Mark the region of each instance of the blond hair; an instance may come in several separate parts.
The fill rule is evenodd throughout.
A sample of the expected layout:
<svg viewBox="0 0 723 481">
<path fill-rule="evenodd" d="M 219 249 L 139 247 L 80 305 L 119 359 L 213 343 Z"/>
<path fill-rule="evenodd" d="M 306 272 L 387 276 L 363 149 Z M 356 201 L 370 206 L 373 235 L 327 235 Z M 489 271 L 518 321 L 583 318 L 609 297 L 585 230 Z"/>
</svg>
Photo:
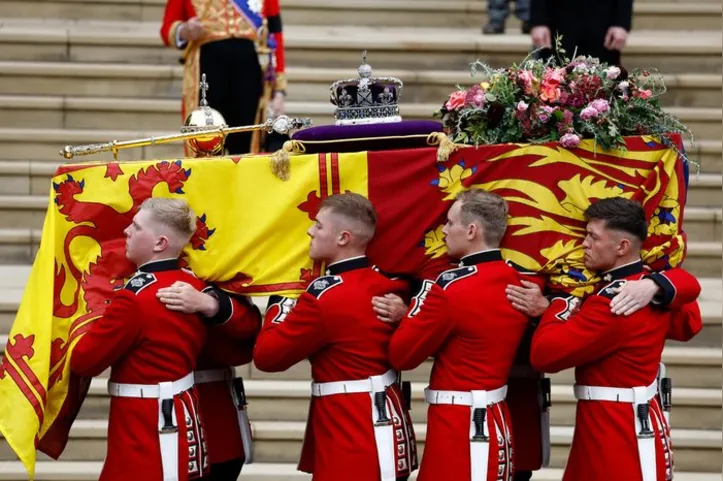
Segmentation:
<svg viewBox="0 0 723 481">
<path fill-rule="evenodd" d="M 366 244 L 373 238 L 377 222 L 377 213 L 372 203 L 365 197 L 359 194 L 350 192 L 333 195 L 324 199 L 320 205 L 320 210 L 326 208 L 361 227 L 361 229 L 354 229 L 354 233 L 359 239 L 361 243 Z"/>
<path fill-rule="evenodd" d="M 189 241 L 196 229 L 196 217 L 188 202 L 182 199 L 160 198 L 150 198 L 143 201 L 139 210 L 146 210 L 151 212 L 156 221 L 168 227 L 184 238 L 184 244 Z"/>
<path fill-rule="evenodd" d="M 490 247 L 498 247 L 506 229 L 507 223 L 508 207 L 506 201 L 499 195 L 479 189 L 471 189 L 457 195 L 455 199 L 461 203 L 461 219 L 464 224 L 470 224 L 476 222 L 482 227 L 484 241 Z"/>
</svg>

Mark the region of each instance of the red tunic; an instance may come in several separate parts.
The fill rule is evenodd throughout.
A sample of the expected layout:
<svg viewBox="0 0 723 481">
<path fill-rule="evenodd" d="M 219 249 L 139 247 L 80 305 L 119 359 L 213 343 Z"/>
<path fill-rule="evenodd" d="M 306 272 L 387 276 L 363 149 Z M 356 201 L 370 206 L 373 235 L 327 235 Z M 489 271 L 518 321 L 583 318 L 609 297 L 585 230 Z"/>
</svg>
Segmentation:
<svg viewBox="0 0 723 481">
<path fill-rule="evenodd" d="M 202 11 L 200 19 L 209 33 L 209 37 L 228 38 L 256 38 L 256 32 L 241 14 L 239 15 L 231 0 L 168 0 L 166 6 L 160 31 L 160 35 L 166 46 L 175 46 L 176 29 L 183 23 L 194 17 L 199 17 L 198 10 Z M 275 57 L 275 70 L 278 76 L 282 77 L 285 70 L 284 43 L 281 24 L 280 9 L 278 0 L 263 0 L 263 7 L 262 16 L 268 20 L 269 33 L 273 35 L 276 42 Z M 193 6 L 200 4 L 200 8 Z M 279 86 L 280 90 L 286 86 Z"/>
<path fill-rule="evenodd" d="M 189 273 L 178 269 L 176 259 L 149 263 L 139 268 L 139 273 L 127 283 L 125 288 L 117 292 L 101 318 L 95 320 L 91 328 L 76 344 L 71 355 L 71 370 L 82 376 L 97 376 L 110 366 L 111 370 L 110 380 L 117 383 L 146 384 L 175 381 L 192 372 L 196 365 L 196 360 L 205 342 L 207 330 L 200 316 L 169 311 L 156 297 L 158 289 L 168 287 L 177 281 L 186 282 L 198 289 L 205 287 L 204 283 Z M 158 429 L 159 409 L 158 399 L 112 397 L 110 403 L 107 454 L 100 477 L 100 481 L 162 480 L 162 468 Z M 192 479 L 200 475 L 199 466 L 204 466 L 206 462 L 202 445 L 203 434 L 197 423 L 197 391 L 193 388 L 174 398 L 178 432 L 179 481 Z M 184 420 L 189 417 L 193 425 L 187 430 Z"/>
<path fill-rule="evenodd" d="M 520 274 L 503 260 L 498 249 L 468 256 L 462 260 L 462 267 L 442 273 L 435 284 L 427 281 L 425 289 L 413 299 L 408 315 L 401 323 L 390 344 L 390 358 L 394 368 L 407 370 L 414 369 L 430 356 L 435 356 L 429 389 L 450 391 L 495 390 L 505 385 L 522 337 L 528 325 L 529 319 L 511 306 L 504 295 L 507 284 L 519 284 Z M 471 479 L 471 469 L 469 432 L 470 426 L 470 408 L 466 406 L 444 405 L 430 405 L 427 414 L 427 432 L 425 448 L 418 479 L 424 481 L 447 479 L 462 481 Z M 488 410 L 487 422 L 490 435 L 488 470 L 488 480 L 498 480 L 498 468 L 503 467 L 505 477 L 511 472 L 512 440 L 507 404 L 504 400 Z"/>
<path fill-rule="evenodd" d="M 197 370 L 220 369 L 241 365 L 251 362 L 255 338 L 261 326 L 260 311 L 244 297 L 232 297 L 217 289 L 213 289 L 220 302 L 219 313 L 209 321 L 217 325 L 209 330 L 208 340 L 198 360 Z M 237 411 L 231 395 L 229 383 L 222 381 L 198 384 L 197 387 L 208 448 L 209 460 L 211 464 L 221 463 L 235 459 L 244 459 L 243 446 L 238 424 Z"/>
<path fill-rule="evenodd" d="M 287 316 L 283 299 L 268 310 L 254 350 L 254 362 L 259 369 L 269 372 L 283 371 L 306 358 L 310 359 L 313 381 L 321 383 L 339 381 L 361 380 L 383 374 L 391 368 L 388 357 L 388 345 L 395 327 L 380 321 L 372 309 L 371 297 L 407 290 L 406 283 L 390 279 L 367 265 L 367 258 L 354 258 L 329 266 L 330 275 L 313 281 Z M 313 474 L 314 481 L 379 481 L 380 472 L 373 429 L 370 397 L 369 393 L 354 393 L 312 398 L 299 469 Z M 404 405 L 399 387 L 396 383 L 387 389 L 387 405 L 392 415 L 397 446 L 396 459 L 398 477 L 407 476 L 416 468 L 416 444 L 410 417 Z"/>
<path fill-rule="evenodd" d="M 665 340 L 677 326 L 692 326 L 699 322 L 697 306 L 686 305 L 672 311 L 649 306 L 627 317 L 613 315 L 610 311 L 610 303 L 615 294 L 611 288 L 619 287 L 623 280 L 639 280 L 643 275 L 643 262 L 636 262 L 616 269 L 608 273 L 610 284 L 585 300 L 580 307 L 568 297 L 555 298 L 543 317 L 533 339 L 531 358 L 532 366 L 544 372 L 555 372 L 575 366 L 575 382 L 580 385 L 625 388 L 650 385 L 656 378 Z M 577 408 L 574 437 L 563 480 L 607 481 L 611 479 L 642 480 L 640 468 L 633 412 L 631 404 L 597 401 L 579 401 Z M 664 421 L 657 395 L 650 403 L 651 427 L 655 434 L 657 480 L 666 480 L 665 452 L 669 447 L 669 430 Z"/>
</svg>

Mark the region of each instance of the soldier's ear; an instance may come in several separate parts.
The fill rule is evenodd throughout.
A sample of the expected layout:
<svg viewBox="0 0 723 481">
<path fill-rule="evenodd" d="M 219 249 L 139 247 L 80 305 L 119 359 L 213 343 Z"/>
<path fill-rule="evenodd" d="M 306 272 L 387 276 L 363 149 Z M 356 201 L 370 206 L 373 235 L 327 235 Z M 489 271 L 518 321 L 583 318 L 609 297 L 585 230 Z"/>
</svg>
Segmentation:
<svg viewBox="0 0 723 481">
<path fill-rule="evenodd" d="M 625 237 L 621 237 L 618 242 L 616 250 L 619 257 L 627 255 L 633 247 L 632 243 L 629 239 Z"/>
<path fill-rule="evenodd" d="M 161 252 L 165 250 L 169 247 L 170 243 L 170 241 L 168 237 L 164 235 L 161 235 L 157 237 L 153 250 L 155 251 L 153 252 Z"/>
<path fill-rule="evenodd" d="M 351 242 L 352 238 L 352 234 L 347 230 L 343 230 L 339 233 L 337 243 L 340 246 L 345 246 L 349 244 Z"/>
</svg>

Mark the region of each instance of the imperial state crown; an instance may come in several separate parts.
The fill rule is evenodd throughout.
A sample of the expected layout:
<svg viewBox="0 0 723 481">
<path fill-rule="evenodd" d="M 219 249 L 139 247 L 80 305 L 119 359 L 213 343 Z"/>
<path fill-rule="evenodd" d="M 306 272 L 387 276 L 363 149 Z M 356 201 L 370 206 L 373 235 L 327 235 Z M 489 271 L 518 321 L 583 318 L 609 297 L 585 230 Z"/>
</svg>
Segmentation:
<svg viewBox="0 0 723 481">
<path fill-rule="evenodd" d="M 352 125 L 400 122 L 402 119 L 400 115 L 398 103 L 404 85 L 400 79 L 392 77 L 372 77 L 372 67 L 366 63 L 366 51 L 363 51 L 362 63 L 358 69 L 359 77 L 334 82 L 330 89 L 330 102 L 336 106 L 334 116 L 336 125 Z"/>
</svg>

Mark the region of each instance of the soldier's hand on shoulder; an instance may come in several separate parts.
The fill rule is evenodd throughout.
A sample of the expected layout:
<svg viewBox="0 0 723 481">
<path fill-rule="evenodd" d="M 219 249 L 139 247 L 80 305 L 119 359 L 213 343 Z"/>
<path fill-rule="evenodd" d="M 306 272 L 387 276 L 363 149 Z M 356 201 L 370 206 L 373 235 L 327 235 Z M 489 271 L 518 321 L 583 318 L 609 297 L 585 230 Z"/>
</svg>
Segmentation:
<svg viewBox="0 0 723 481">
<path fill-rule="evenodd" d="M 169 287 L 159 289 L 157 293 L 157 298 L 165 305 L 167 309 L 184 313 L 197 313 L 207 317 L 212 317 L 218 312 L 219 306 L 219 301 L 211 295 L 199 291 L 189 284 L 181 281 L 177 281 Z"/>
<path fill-rule="evenodd" d="M 529 317 L 540 317 L 549 306 L 550 303 L 548 299 L 544 297 L 538 285 L 532 282 L 523 279 L 520 280 L 521 286 L 513 285 L 508 285 L 506 289 L 506 297 L 513 307 Z"/>
<path fill-rule="evenodd" d="M 616 289 L 617 295 L 612 299 L 610 307 L 612 314 L 628 316 L 650 304 L 654 297 L 659 291 L 659 287 L 652 279 L 644 279 L 637 281 L 629 281 L 621 288 Z"/>
<path fill-rule="evenodd" d="M 384 322 L 394 324 L 399 323 L 406 313 L 408 308 L 402 299 L 398 296 L 394 294 L 386 294 L 384 297 L 376 296 L 372 298 L 372 306 L 379 319 Z"/>
</svg>

